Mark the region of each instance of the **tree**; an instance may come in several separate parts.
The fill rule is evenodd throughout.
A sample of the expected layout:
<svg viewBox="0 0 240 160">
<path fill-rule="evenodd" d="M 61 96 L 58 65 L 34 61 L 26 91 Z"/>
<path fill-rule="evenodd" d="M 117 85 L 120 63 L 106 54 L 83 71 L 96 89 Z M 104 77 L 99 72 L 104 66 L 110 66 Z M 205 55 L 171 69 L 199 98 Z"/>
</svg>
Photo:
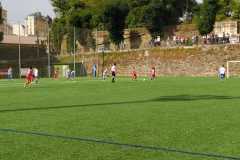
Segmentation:
<svg viewBox="0 0 240 160">
<path fill-rule="evenodd" d="M 165 21 L 164 11 L 166 6 L 162 3 L 152 3 L 149 5 L 145 7 L 144 11 L 143 22 L 145 26 L 149 31 L 151 34 L 153 38 L 163 33 L 163 28 L 167 23 L 166 19 Z"/>
<path fill-rule="evenodd" d="M 95 49 L 95 41 L 92 34 L 92 31 L 95 24 L 93 21 L 95 21 L 92 11 L 86 4 L 80 1 L 74 0 L 74 2 L 72 1 L 70 12 L 67 18 L 68 26 L 69 24 L 68 35 L 69 48 L 73 48 L 74 41 L 73 38 L 73 34 L 74 26 L 76 31 L 75 33 L 76 39 L 82 46 L 87 47 L 94 49 Z"/>
<path fill-rule="evenodd" d="M 51 29 L 51 38 L 53 42 L 53 48 L 54 52 L 59 53 L 60 53 L 61 49 L 62 39 L 63 41 L 64 36 L 66 33 L 66 23 L 64 19 L 62 18 L 55 18 L 52 24 Z"/>
<path fill-rule="evenodd" d="M 60 19 L 64 20 L 66 24 L 65 24 L 64 28 L 74 26 L 79 28 L 80 32 L 84 31 L 83 33 L 79 33 L 79 36 L 85 36 L 87 29 L 87 33 L 90 33 L 97 28 L 98 29 L 106 29 L 109 33 L 109 37 L 112 42 L 118 45 L 124 40 L 124 29 L 128 27 L 130 28 L 141 27 L 146 27 L 150 32 L 153 38 L 157 35 L 163 34 L 163 30 L 165 26 L 171 25 L 175 25 L 181 22 L 178 20 L 186 13 L 192 13 L 193 9 L 196 4 L 196 0 L 182 0 L 184 1 L 176 0 L 51 0 L 55 11 Z M 73 35 L 67 32 L 72 32 L 70 28 L 66 30 L 68 36 Z M 82 41 L 79 43 L 86 44 Z"/>
<path fill-rule="evenodd" d="M 169 25 L 175 25 L 179 23 L 180 16 L 181 17 L 182 17 L 184 13 L 191 13 L 192 15 L 193 9 L 197 4 L 195 0 L 186 0 L 182 1 L 176 0 L 163 1 L 155 0 L 130 0 L 129 4 L 130 8 L 130 11 L 127 20 L 128 27 L 139 27 L 137 26 L 145 27 L 149 30 L 152 36 L 155 37 L 156 35 L 163 34 L 163 28 Z"/>
<path fill-rule="evenodd" d="M 124 35 L 125 23 L 129 10 L 128 4 L 121 0 L 115 0 L 117 1 L 108 2 L 103 10 L 102 16 L 101 18 L 103 23 L 105 27 L 108 31 L 110 36 L 111 41 L 115 44 L 118 45 L 124 40 Z"/>
<path fill-rule="evenodd" d="M 51 0 L 52 4 L 52 5 L 54 8 L 55 13 L 57 13 L 59 17 L 60 17 L 64 16 L 69 9 L 70 8 L 69 1 L 67 0 Z"/>
<path fill-rule="evenodd" d="M 215 18 L 219 21 L 221 21 L 227 18 L 231 18 L 232 16 L 232 8 L 233 10 L 232 1 L 234 0 L 218 0 L 218 8 L 219 6 L 217 13 L 217 17 Z"/>
<path fill-rule="evenodd" d="M 138 7 L 144 6 L 149 4 L 151 1 L 152 0 L 130 0 L 128 1 L 130 9 L 132 9 Z"/>
<path fill-rule="evenodd" d="M 130 10 L 126 21 L 128 27 L 133 28 L 139 27 L 143 27 L 144 26 L 143 19 L 144 21 L 144 16 L 146 9 L 147 5 L 148 6 L 150 2 L 150 0 L 130 0 L 129 3 Z"/>
<path fill-rule="evenodd" d="M 239 21 L 240 17 L 240 2 L 238 0 L 234 0 L 230 3 L 232 3 L 232 18 L 234 19 L 238 19 Z"/>
<path fill-rule="evenodd" d="M 221 21 L 227 19 L 240 19 L 240 1 L 238 0 L 218 0 L 218 4 L 217 17 L 217 21 Z"/>
<path fill-rule="evenodd" d="M 213 31 L 215 22 L 216 20 L 216 16 L 218 8 L 218 0 L 204 0 L 202 5 L 200 9 L 200 12 L 198 22 L 198 29 L 201 35 L 205 35 L 208 34 Z"/>
<path fill-rule="evenodd" d="M 126 21 L 128 27 L 131 28 L 141 27 L 144 26 L 143 23 L 143 17 L 145 12 L 145 8 L 143 7 L 135 7 L 137 8 L 133 8 L 129 13 Z"/>
<path fill-rule="evenodd" d="M 86 4 L 84 0 L 52 0 L 52 4 L 55 8 L 55 12 L 58 13 L 59 17 L 55 24 L 56 25 L 53 25 L 58 32 L 55 32 L 56 36 L 54 37 L 62 37 L 59 39 L 55 39 L 56 41 L 61 40 L 62 40 L 65 35 L 67 39 L 67 45 L 68 51 L 72 51 L 73 50 L 74 40 L 73 41 L 74 33 L 74 27 L 76 31 L 75 33 L 76 39 L 79 43 L 85 47 L 87 46 L 92 48 L 96 48 L 92 44 L 94 40 L 89 37 L 92 37 L 92 27 L 94 23 L 92 22 L 93 20 L 93 14 L 91 8 Z M 58 43 L 57 43 L 55 44 L 62 45 Z M 61 29 L 60 33 L 59 33 L 60 28 Z M 90 42 L 91 40 L 91 44 L 89 44 Z"/>
</svg>

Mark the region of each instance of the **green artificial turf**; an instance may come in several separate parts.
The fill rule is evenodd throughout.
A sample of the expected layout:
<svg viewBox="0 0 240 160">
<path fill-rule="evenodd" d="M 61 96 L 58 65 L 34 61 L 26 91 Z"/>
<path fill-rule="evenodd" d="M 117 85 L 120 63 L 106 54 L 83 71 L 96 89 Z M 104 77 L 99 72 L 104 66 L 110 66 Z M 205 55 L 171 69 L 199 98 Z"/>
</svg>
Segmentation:
<svg viewBox="0 0 240 160">
<path fill-rule="evenodd" d="M 41 79 L 39 85 L 35 85 L 31 88 L 23 88 L 23 81 L 18 80 L 8 81 L 0 81 L 0 160 L 7 160 L 129 160 L 179 160 L 228 159 L 220 156 L 227 156 L 240 158 L 240 79 L 233 79 L 222 81 L 212 78 L 164 77 L 154 81 L 146 80 L 133 81 L 123 78 L 114 83 L 108 81 L 80 79 L 74 81 Z M 221 155 L 214 159 L 213 155 Z"/>
</svg>

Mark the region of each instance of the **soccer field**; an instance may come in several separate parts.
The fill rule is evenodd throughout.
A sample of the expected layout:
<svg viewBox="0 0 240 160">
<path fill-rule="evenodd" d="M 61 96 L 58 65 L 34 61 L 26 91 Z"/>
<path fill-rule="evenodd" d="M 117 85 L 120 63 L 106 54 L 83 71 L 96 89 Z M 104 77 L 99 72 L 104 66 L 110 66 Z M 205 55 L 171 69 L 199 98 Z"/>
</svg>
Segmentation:
<svg viewBox="0 0 240 160">
<path fill-rule="evenodd" d="M 23 88 L 23 81 L 0 81 L 0 160 L 7 160 L 129 160 L 181 160 L 240 159 L 240 79 L 233 79 L 222 81 L 212 78 L 192 78 L 184 77 L 178 78 L 166 77 L 151 81 L 133 81 L 126 79 L 118 79 L 114 85 L 110 81 L 90 80 L 85 79 L 73 81 L 61 80 L 57 81 L 42 79 L 39 85 L 35 85 L 31 88 Z"/>
</svg>

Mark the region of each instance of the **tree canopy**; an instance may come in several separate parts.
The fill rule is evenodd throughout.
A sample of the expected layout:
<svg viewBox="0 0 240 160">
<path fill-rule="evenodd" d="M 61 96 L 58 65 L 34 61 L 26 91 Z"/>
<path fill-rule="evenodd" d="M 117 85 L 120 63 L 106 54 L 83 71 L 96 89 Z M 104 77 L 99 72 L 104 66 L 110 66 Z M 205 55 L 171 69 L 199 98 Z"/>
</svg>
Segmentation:
<svg viewBox="0 0 240 160">
<path fill-rule="evenodd" d="M 216 16 L 218 8 L 218 0 L 204 0 L 202 6 L 201 5 L 200 11 L 198 23 L 198 29 L 201 35 L 205 35 L 211 32 L 214 28 L 215 20 L 216 20 Z"/>
<path fill-rule="evenodd" d="M 57 15 L 57 20 L 53 22 L 58 24 L 52 26 L 57 27 L 61 24 L 66 33 L 70 30 L 66 28 L 74 26 L 82 29 L 83 31 L 87 28 L 89 35 L 91 30 L 92 31 L 96 29 L 107 30 L 110 36 L 110 40 L 116 44 L 120 44 L 123 39 L 124 29 L 127 28 L 144 27 L 148 29 L 153 38 L 157 35 L 163 34 L 163 28 L 169 25 L 176 25 L 182 22 L 179 20 L 185 16 L 188 17 L 189 15 L 194 16 L 197 20 L 198 28 L 201 34 L 206 34 L 212 31 L 215 21 L 228 18 L 235 19 L 240 19 L 240 0 L 204 0 L 202 4 L 198 4 L 195 0 L 51 0 L 55 11 Z"/>
<path fill-rule="evenodd" d="M 105 29 L 109 32 L 111 41 L 118 45 L 123 39 L 124 28 L 135 27 L 145 27 L 149 30 L 153 37 L 162 33 L 164 26 L 169 25 L 174 25 L 179 23 L 179 18 L 182 17 L 185 12 L 191 12 L 193 7 L 193 6 L 197 4 L 195 0 L 187 0 L 185 1 L 173 0 L 111 0 L 52 0 L 52 4 L 56 13 L 57 13 L 59 19 L 63 19 L 65 22 L 65 26 L 69 25 L 74 26 L 81 28 L 85 28 L 92 29 L 102 27 L 100 28 Z"/>
<path fill-rule="evenodd" d="M 123 1 L 119 0 L 117 0 L 109 3 L 104 7 L 103 12 L 101 16 L 101 22 L 102 22 L 109 33 L 110 34 L 110 38 L 112 41 L 113 42 L 118 45 L 119 44 L 124 40 L 123 33 L 124 35 L 125 24 L 126 18 L 128 14 L 129 10 L 129 8 L 128 4 Z"/>
</svg>

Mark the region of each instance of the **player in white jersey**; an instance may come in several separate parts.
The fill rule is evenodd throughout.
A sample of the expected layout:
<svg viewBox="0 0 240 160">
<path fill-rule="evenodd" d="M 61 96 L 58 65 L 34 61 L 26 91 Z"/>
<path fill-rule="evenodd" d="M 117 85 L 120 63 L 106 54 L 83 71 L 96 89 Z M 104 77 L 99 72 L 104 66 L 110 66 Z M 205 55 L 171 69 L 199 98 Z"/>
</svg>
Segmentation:
<svg viewBox="0 0 240 160">
<path fill-rule="evenodd" d="M 13 78 L 12 74 L 13 76 L 12 72 L 12 68 L 10 66 L 7 71 L 8 79 L 12 79 Z"/>
<path fill-rule="evenodd" d="M 36 69 L 35 67 L 33 71 L 34 79 L 34 80 L 37 85 L 38 81 L 38 77 L 39 75 L 37 67 Z"/>
<path fill-rule="evenodd" d="M 219 70 L 219 76 L 221 80 L 224 80 L 225 78 L 225 74 L 226 70 L 224 66 L 224 65 L 220 67 Z"/>
<path fill-rule="evenodd" d="M 103 80 L 107 80 L 106 79 L 108 75 L 108 69 L 106 68 L 103 72 Z"/>
<path fill-rule="evenodd" d="M 111 69 L 112 75 L 112 82 L 113 84 L 116 80 L 116 64 L 115 62 Z"/>
</svg>

